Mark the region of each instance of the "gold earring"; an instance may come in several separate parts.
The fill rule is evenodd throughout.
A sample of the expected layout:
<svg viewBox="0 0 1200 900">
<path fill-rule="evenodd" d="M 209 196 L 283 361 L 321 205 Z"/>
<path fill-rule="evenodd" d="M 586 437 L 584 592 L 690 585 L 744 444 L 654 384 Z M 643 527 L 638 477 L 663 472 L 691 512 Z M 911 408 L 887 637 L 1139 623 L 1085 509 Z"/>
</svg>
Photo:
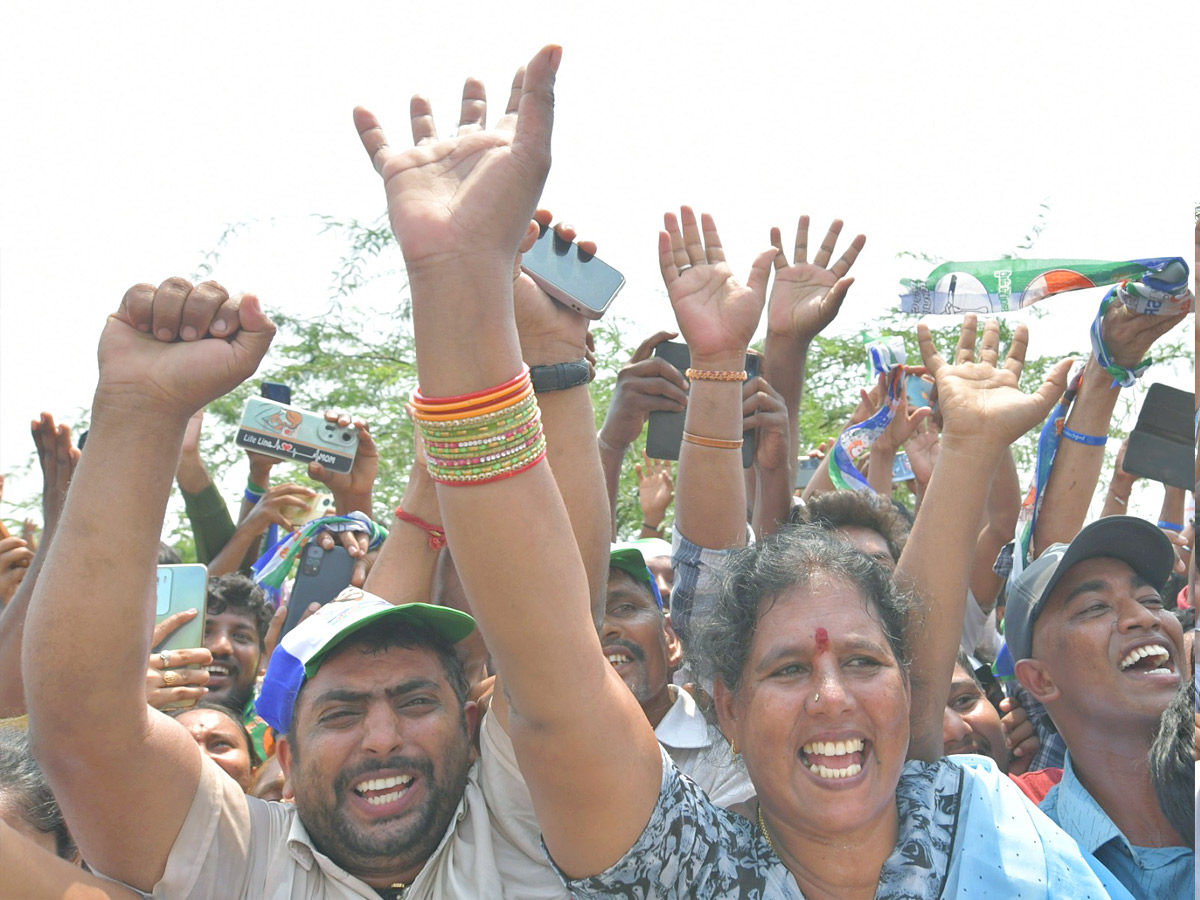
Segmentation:
<svg viewBox="0 0 1200 900">
<path fill-rule="evenodd" d="M 731 740 L 730 744 L 731 756 L 731 761 L 736 762 L 739 754 L 737 748 L 736 744 L 736 740 Z"/>
</svg>

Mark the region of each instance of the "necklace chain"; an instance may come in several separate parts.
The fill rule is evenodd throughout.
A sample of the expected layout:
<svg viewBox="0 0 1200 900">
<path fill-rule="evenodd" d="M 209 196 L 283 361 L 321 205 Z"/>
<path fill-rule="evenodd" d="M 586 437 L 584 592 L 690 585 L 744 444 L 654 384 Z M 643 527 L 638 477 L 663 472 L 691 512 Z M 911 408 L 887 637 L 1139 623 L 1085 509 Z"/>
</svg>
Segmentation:
<svg viewBox="0 0 1200 900">
<path fill-rule="evenodd" d="M 758 824 L 761 832 L 772 852 L 777 854 L 775 850 L 771 836 L 764 819 L 761 805 L 759 805 L 757 815 Z"/>
</svg>

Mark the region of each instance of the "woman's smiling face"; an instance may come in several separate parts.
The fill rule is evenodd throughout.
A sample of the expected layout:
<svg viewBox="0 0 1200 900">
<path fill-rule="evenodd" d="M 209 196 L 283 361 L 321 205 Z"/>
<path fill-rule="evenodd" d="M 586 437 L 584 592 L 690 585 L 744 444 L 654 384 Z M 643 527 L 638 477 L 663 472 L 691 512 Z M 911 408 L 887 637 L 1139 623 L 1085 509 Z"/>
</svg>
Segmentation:
<svg viewBox="0 0 1200 900">
<path fill-rule="evenodd" d="M 908 681 L 873 611 L 859 590 L 842 578 L 816 576 L 806 584 L 762 601 L 740 688 L 732 695 L 718 679 L 715 696 L 722 728 L 742 752 L 766 816 L 778 826 L 815 836 L 848 835 L 865 827 L 878 826 L 881 816 L 895 816 L 895 791 L 908 752 L 910 699 Z"/>
</svg>

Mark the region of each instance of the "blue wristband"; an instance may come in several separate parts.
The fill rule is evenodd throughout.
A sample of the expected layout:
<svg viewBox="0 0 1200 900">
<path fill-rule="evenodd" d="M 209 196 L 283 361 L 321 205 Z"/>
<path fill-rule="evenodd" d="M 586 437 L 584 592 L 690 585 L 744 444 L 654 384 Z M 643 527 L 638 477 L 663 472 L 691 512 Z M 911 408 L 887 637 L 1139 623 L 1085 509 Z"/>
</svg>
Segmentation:
<svg viewBox="0 0 1200 900">
<path fill-rule="evenodd" d="M 1156 525 L 1161 529 L 1176 532 L 1182 532 L 1183 528 L 1182 524 L 1170 522 L 1161 519 Z"/>
<path fill-rule="evenodd" d="M 1097 436 L 1087 435 L 1071 430 L 1064 425 L 1062 429 L 1062 436 L 1074 442 L 1090 446 L 1104 446 L 1107 441 L 1107 436 Z"/>
<path fill-rule="evenodd" d="M 257 504 L 258 501 L 262 499 L 262 495 L 254 493 L 248 489 L 244 493 L 244 500 L 252 504 Z"/>
</svg>

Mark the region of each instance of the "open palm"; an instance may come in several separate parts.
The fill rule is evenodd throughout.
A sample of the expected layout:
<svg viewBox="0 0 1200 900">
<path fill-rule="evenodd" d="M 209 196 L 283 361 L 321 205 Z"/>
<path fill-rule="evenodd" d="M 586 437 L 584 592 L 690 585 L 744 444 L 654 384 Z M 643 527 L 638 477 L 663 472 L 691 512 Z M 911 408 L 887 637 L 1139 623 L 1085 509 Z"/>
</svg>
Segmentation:
<svg viewBox="0 0 1200 900">
<path fill-rule="evenodd" d="M 692 208 L 681 207 L 679 220 L 669 212 L 664 217 L 666 230 L 659 234 L 660 269 L 682 334 L 689 347 L 693 361 L 718 360 L 738 367 L 761 316 L 773 250 L 764 252 L 755 261 L 746 285 L 737 282 L 726 262 L 714 220 L 705 213 L 698 224 Z"/>
<path fill-rule="evenodd" d="M 834 220 L 811 263 L 807 260 L 809 216 L 801 216 L 798 224 L 792 264 L 789 265 L 782 247 L 782 237 L 779 228 L 771 228 L 771 244 L 777 249 L 774 257 L 775 277 L 768 307 L 768 329 L 774 332 L 799 337 L 812 337 L 830 324 L 838 313 L 853 279 L 845 277 L 865 244 L 865 235 L 856 236 L 841 257 L 831 267 L 830 262 L 843 224 L 841 220 Z"/>
<path fill-rule="evenodd" d="M 550 137 L 552 125 L 552 89 L 559 48 L 546 47 L 516 75 L 505 113 L 493 129 L 486 129 L 486 100 L 482 83 L 469 78 L 464 87 L 462 110 L 456 135 L 441 140 L 437 136 L 428 99 L 414 96 L 409 107 L 415 148 L 400 152 L 390 147 L 376 117 L 365 109 L 355 109 L 354 118 L 361 140 L 385 184 L 391 225 L 410 269 L 425 261 L 452 254 L 501 256 L 506 263 L 520 243 L 534 206 L 529 199 L 538 197 L 550 166 Z"/>
</svg>

